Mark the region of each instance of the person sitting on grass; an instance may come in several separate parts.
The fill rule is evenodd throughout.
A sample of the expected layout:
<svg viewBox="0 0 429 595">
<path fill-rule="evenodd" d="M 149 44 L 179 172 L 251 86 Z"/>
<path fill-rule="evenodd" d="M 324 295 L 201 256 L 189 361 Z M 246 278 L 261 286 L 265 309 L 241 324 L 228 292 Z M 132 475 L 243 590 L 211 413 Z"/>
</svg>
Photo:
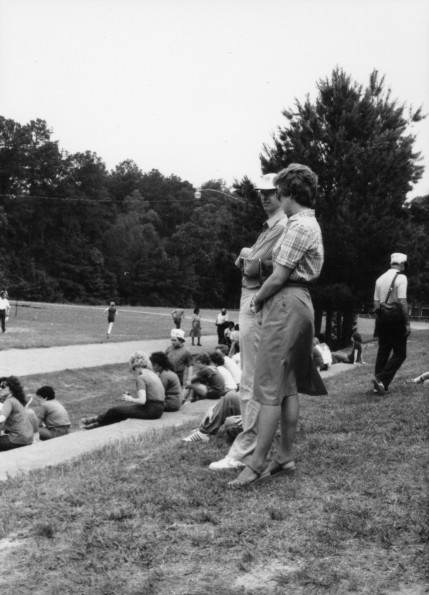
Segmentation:
<svg viewBox="0 0 429 595">
<path fill-rule="evenodd" d="M 324 371 L 328 369 L 333 362 L 332 355 L 329 346 L 325 343 L 321 343 L 317 337 L 313 337 L 313 350 L 312 354 L 313 360 L 316 366 L 320 371 Z"/>
<path fill-rule="evenodd" d="M 163 386 L 159 377 L 153 370 L 148 356 L 145 353 L 137 351 L 131 356 L 129 362 L 130 369 L 134 377 L 136 386 L 136 397 L 133 396 L 126 390 L 119 399 L 126 403 L 111 408 L 104 413 L 81 420 L 83 429 L 91 429 L 119 422 L 129 418 L 142 419 L 157 419 L 162 416 L 164 409 L 165 395 Z"/>
<path fill-rule="evenodd" d="M 352 351 L 348 354 L 341 351 L 332 353 L 332 360 L 333 364 L 337 363 L 358 364 L 362 364 L 366 363 L 362 359 L 362 344 L 363 344 L 361 335 L 357 332 L 354 332 L 352 336 Z"/>
<path fill-rule="evenodd" d="M 182 403 L 189 401 L 192 402 L 201 399 L 218 399 L 223 396 L 226 392 L 225 382 L 221 374 L 213 363 L 208 354 L 204 353 L 196 356 L 194 360 L 194 366 L 196 373 L 191 379 L 190 383 L 185 385 L 182 395 Z"/>
<path fill-rule="evenodd" d="M 206 413 L 199 427 L 186 437 L 182 439 L 185 442 L 208 442 L 211 436 L 216 435 L 223 424 L 229 437 L 231 433 L 232 428 L 242 427 L 241 422 L 240 399 L 236 390 L 230 390 L 215 403 Z M 234 438 L 238 434 L 238 430 L 233 433 Z"/>
<path fill-rule="evenodd" d="M 150 359 L 153 369 L 159 376 L 164 388 L 165 396 L 165 401 L 164 412 L 171 412 L 178 411 L 181 406 L 181 393 L 182 391 L 179 379 L 176 373 L 172 370 L 172 366 L 167 355 L 163 352 L 155 352 L 150 355 Z"/>
<path fill-rule="evenodd" d="M 22 386 L 18 378 L 14 376 L 0 377 L 0 402 L 2 406 L 0 413 L 0 428 L 4 432 L 0 437 L 0 451 L 5 451 L 29 445 L 33 443 L 34 432 L 28 414 L 26 407 L 27 400 Z"/>
<path fill-rule="evenodd" d="M 36 394 L 41 401 L 41 405 L 37 412 L 39 420 L 39 430 L 40 440 L 44 441 L 63 436 L 69 433 L 71 424 L 68 414 L 65 408 L 56 398 L 55 391 L 51 386 L 45 385 L 36 390 Z"/>
<path fill-rule="evenodd" d="M 224 360 L 224 366 L 232 376 L 238 387 L 239 387 L 241 380 L 241 371 L 240 367 L 229 355 L 229 349 L 226 345 L 218 344 L 214 350 L 219 353 L 223 356 Z"/>
<path fill-rule="evenodd" d="M 222 374 L 225 384 L 226 390 L 230 390 L 237 391 L 237 384 L 232 376 L 225 366 L 225 360 L 222 354 L 217 351 L 208 354 L 212 362 L 216 367 L 217 371 L 218 371 Z"/>
<path fill-rule="evenodd" d="M 428 381 L 429 381 L 429 372 L 426 372 L 422 374 L 413 379 L 408 380 L 407 382 L 409 383 L 422 384 Z"/>
</svg>

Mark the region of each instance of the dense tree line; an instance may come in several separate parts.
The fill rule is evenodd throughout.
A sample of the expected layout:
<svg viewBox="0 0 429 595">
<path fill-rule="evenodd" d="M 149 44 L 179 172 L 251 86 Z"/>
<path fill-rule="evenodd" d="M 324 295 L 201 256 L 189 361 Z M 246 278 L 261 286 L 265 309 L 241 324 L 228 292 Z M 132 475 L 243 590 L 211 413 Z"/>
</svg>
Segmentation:
<svg viewBox="0 0 429 595">
<path fill-rule="evenodd" d="M 233 263 L 240 248 L 253 243 L 265 218 L 252 182 L 245 177 L 229 191 L 222 180 L 208 180 L 200 200 L 195 199 L 193 185 L 175 176 L 164 177 L 157 169 L 145 173 L 132 161 L 123 161 L 110 172 L 98 156 L 91 152 L 68 154 L 53 141 L 47 123 L 39 119 L 23 125 L 0 116 L 0 283 L 14 297 L 45 300 L 101 303 L 111 299 L 134 304 L 214 307 L 239 305 L 240 276 Z M 319 176 L 320 192 L 317 214 L 323 230 L 326 258 L 322 276 L 313 293 L 319 327 L 323 311 L 327 316 L 327 334 L 341 344 L 350 337 L 354 314 L 371 303 L 374 280 L 386 267 L 391 251 L 405 251 L 411 258 L 410 301 L 429 301 L 428 232 L 429 197 L 420 197 L 407 206 L 406 195 L 423 174 L 419 154 L 414 151 L 410 126 L 424 117 L 419 109 L 407 115 L 405 106 L 398 104 L 375 71 L 371 74 L 367 88 L 357 83 L 339 68 L 328 79 L 319 81 L 316 100 L 296 101 L 294 108 L 282 111 L 287 123 L 273 136 L 272 146 L 264 146 L 261 161 L 262 172 L 277 171 L 292 162 L 307 163 Z M 211 190 L 233 192 L 240 201 L 230 200 Z"/>
</svg>

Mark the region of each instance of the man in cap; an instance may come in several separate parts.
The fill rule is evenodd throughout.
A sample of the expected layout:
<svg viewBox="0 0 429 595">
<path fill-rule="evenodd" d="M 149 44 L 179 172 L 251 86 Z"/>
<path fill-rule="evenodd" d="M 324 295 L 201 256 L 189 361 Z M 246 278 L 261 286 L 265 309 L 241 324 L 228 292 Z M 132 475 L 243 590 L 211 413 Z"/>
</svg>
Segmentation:
<svg viewBox="0 0 429 595">
<path fill-rule="evenodd" d="M 406 358 L 407 339 L 410 334 L 410 327 L 407 298 L 407 277 L 403 273 L 407 265 L 407 255 L 400 253 L 392 253 L 391 258 L 391 264 L 390 269 L 378 278 L 375 285 L 374 304 L 375 311 L 379 308 L 381 303 L 385 302 L 392 285 L 392 289 L 389 299 L 389 303 L 396 302 L 400 304 L 402 312 L 402 320 L 398 322 L 382 322 L 376 321 L 376 330 L 379 343 L 375 367 L 375 376 L 373 380 L 374 392 L 384 395 L 398 370 Z"/>
<path fill-rule="evenodd" d="M 185 348 L 184 344 L 185 340 L 185 332 L 180 329 L 171 329 L 171 345 L 166 350 L 166 354 L 169 360 L 173 370 L 178 376 L 182 386 L 190 381 L 192 377 L 193 360 L 192 355 L 189 350 Z"/>
<path fill-rule="evenodd" d="M 263 227 L 262 232 L 252 247 L 242 249 L 235 263 L 242 271 L 242 290 L 239 317 L 240 339 L 240 359 L 242 372 L 239 392 L 243 431 L 237 436 L 226 457 L 219 461 L 211 463 L 209 468 L 213 470 L 223 470 L 243 467 L 251 456 L 255 448 L 257 427 L 260 406 L 253 398 L 253 379 L 260 332 L 260 327 L 256 321 L 256 314 L 251 309 L 252 298 L 272 271 L 272 249 L 285 230 L 287 219 L 282 210 L 273 181 L 276 174 L 265 174 L 261 179 L 256 187 L 259 193 L 262 206 L 268 218 Z"/>
</svg>

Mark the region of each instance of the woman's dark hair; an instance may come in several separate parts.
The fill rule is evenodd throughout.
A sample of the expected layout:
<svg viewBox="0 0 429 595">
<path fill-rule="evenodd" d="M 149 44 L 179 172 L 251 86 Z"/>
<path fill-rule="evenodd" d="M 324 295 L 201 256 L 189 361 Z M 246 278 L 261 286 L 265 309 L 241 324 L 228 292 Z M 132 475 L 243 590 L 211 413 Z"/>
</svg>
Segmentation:
<svg viewBox="0 0 429 595">
<path fill-rule="evenodd" d="M 352 340 L 356 342 L 362 343 L 362 338 L 360 334 L 361 333 L 355 332 L 352 335 Z"/>
<path fill-rule="evenodd" d="M 169 360 L 167 355 L 163 352 L 159 351 L 155 352 L 150 355 L 150 360 L 152 364 L 156 364 L 164 370 L 171 370 L 173 369 L 172 365 Z"/>
<path fill-rule="evenodd" d="M 55 392 L 54 390 L 51 386 L 45 385 L 41 387 L 36 391 L 36 395 L 37 395 L 47 400 L 51 400 L 55 399 Z"/>
<path fill-rule="evenodd" d="M 213 363 L 217 366 L 223 366 L 225 361 L 223 356 L 219 353 L 217 352 L 213 352 L 209 354 L 209 356 Z"/>
<path fill-rule="evenodd" d="M 232 321 L 231 320 L 228 324 L 228 328 L 233 329 L 235 327 L 235 323 Z"/>
<path fill-rule="evenodd" d="M 0 377 L 0 386 L 4 387 L 4 385 L 8 387 L 13 397 L 15 397 L 25 408 L 26 404 L 26 397 L 21 383 L 17 377 L 13 376 L 7 377 Z"/>
<path fill-rule="evenodd" d="M 208 366 L 212 364 L 212 361 L 209 355 L 205 353 L 204 353 L 197 355 L 194 360 L 195 362 L 196 363 L 200 363 L 206 366 Z"/>
<path fill-rule="evenodd" d="M 280 190 L 282 196 L 289 196 L 302 206 L 313 208 L 315 204 L 317 197 L 318 179 L 315 173 L 307 166 L 300 164 L 292 163 L 286 168 L 280 171 L 274 179 L 274 183 Z"/>
<path fill-rule="evenodd" d="M 237 324 L 239 323 L 235 324 L 234 330 L 240 331 L 239 330 L 239 324 Z"/>
<path fill-rule="evenodd" d="M 195 307 L 193 311 L 194 313 L 195 314 L 199 314 L 200 310 L 199 306 L 198 308 L 197 306 L 196 309 Z"/>
</svg>

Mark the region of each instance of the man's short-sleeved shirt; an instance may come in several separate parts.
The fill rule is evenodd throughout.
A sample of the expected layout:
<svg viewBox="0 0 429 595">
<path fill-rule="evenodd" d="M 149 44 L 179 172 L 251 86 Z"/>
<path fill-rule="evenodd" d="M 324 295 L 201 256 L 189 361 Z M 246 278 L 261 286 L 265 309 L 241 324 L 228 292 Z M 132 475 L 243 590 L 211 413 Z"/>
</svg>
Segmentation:
<svg viewBox="0 0 429 595">
<path fill-rule="evenodd" d="M 215 391 L 224 394 L 225 390 L 225 382 L 223 377 L 220 372 L 209 367 L 204 367 L 196 372 L 196 378 L 201 384 L 205 384 L 209 389 L 211 391 Z"/>
<path fill-rule="evenodd" d="M 391 284 L 394 277 L 398 272 L 396 269 L 390 269 L 379 277 L 376 282 L 374 296 L 374 301 L 378 301 L 381 303 L 385 302 Z M 400 273 L 396 278 L 391 294 L 389 298 L 389 303 L 398 301 L 398 299 L 407 299 L 407 287 L 408 281 L 406 276 Z"/>
</svg>

